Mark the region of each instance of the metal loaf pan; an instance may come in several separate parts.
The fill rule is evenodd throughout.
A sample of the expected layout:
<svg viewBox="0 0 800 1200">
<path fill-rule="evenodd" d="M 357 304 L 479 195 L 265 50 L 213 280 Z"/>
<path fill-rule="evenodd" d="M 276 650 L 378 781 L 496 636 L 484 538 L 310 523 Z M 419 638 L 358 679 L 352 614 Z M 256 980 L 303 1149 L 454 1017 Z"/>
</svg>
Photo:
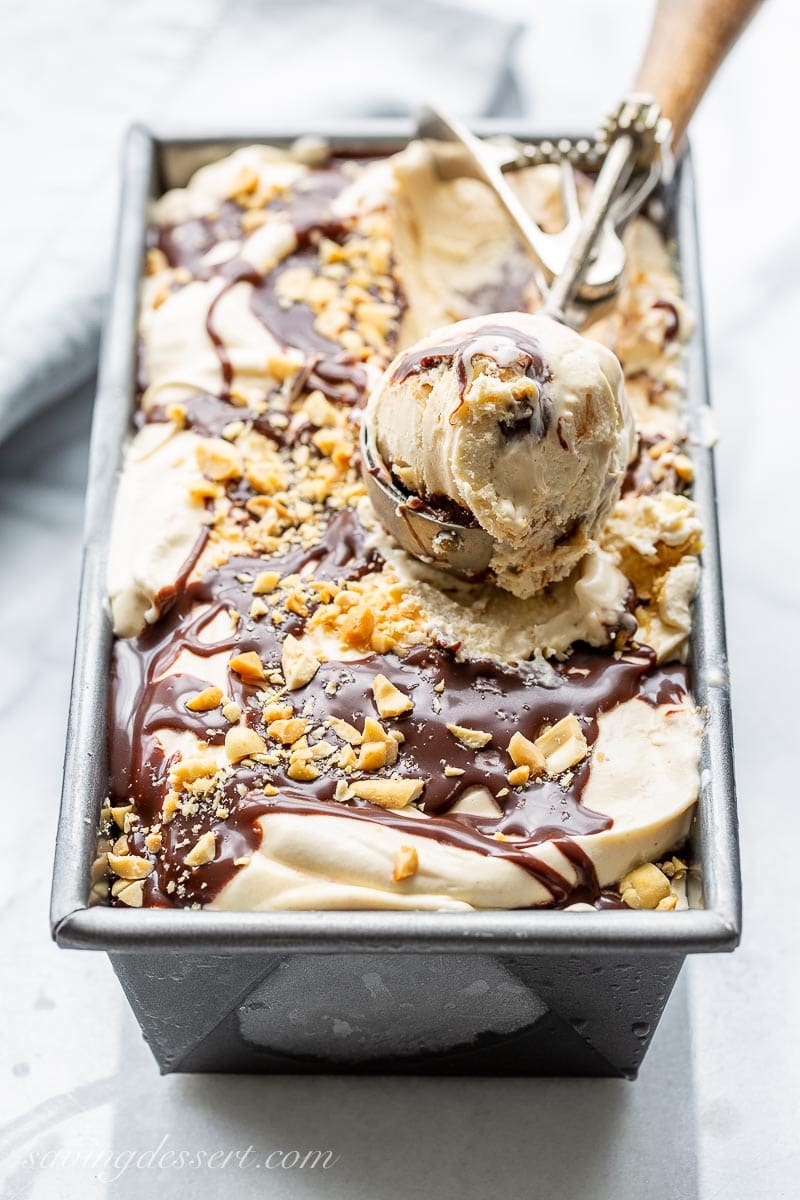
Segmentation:
<svg viewBox="0 0 800 1200">
<path fill-rule="evenodd" d="M 460 914 L 400 912 L 234 913 L 86 907 L 99 812 L 106 789 L 106 694 L 112 637 L 105 595 L 106 550 L 118 469 L 135 399 L 136 315 L 148 199 L 171 186 L 183 185 L 197 167 L 251 140 L 284 145 L 304 130 L 156 134 L 136 126 L 127 138 L 115 268 L 102 351 L 93 429 L 78 630 L 51 910 L 52 934 L 60 946 L 107 951 L 162 1071 L 280 1072 L 369 1071 L 429 1074 L 566 1074 L 634 1077 L 686 954 L 733 949 L 740 934 L 740 887 L 728 686 L 712 457 L 706 443 L 708 398 L 691 161 L 684 156 L 675 183 L 660 196 L 665 231 L 675 239 L 686 298 L 698 321 L 687 359 L 696 476 L 695 493 L 707 537 L 692 649 L 697 699 L 709 715 L 702 753 L 702 789 L 690 847 L 702 893 L 691 910 L 668 913 L 641 911 L 497 911 Z M 393 152 L 406 142 L 410 126 L 397 122 L 317 129 L 338 152 L 356 155 Z M 478 125 L 478 133 L 506 132 L 541 145 L 528 126 L 507 122 Z"/>
</svg>

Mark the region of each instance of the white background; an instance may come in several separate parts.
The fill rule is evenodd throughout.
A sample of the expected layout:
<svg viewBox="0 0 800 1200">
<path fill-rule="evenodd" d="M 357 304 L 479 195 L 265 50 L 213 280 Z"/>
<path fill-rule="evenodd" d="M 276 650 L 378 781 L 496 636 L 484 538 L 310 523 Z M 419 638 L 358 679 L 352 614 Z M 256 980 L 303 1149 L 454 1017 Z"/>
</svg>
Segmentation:
<svg viewBox="0 0 800 1200">
<path fill-rule="evenodd" d="M 48 942 L 47 905 L 71 655 L 89 411 L 87 391 L 0 449 L 0 592 L 4 612 L 0 686 L 3 788 L 0 848 L 1 956 L 0 1145 L 8 1197 L 140 1197 L 150 1187 L 172 1197 L 260 1196 L 368 1198 L 524 1196 L 600 1200 L 659 1195 L 675 1200 L 777 1200 L 798 1195 L 800 1086 L 797 837 L 798 538 L 796 528 L 800 408 L 797 379 L 800 282 L 796 164 L 798 15 L 792 0 L 770 0 L 708 97 L 692 132 L 698 173 L 713 396 L 719 424 L 720 506 L 734 696 L 745 893 L 745 938 L 735 955 L 694 959 L 685 968 L 637 1082 L 175 1077 L 160 1079 L 104 956 L 58 951 Z M 528 25 L 516 55 L 524 102 L 540 124 L 587 129 L 627 84 L 648 19 L 648 4 L 469 0 L 470 9 L 512 16 Z M 25 1156 L 57 1147 L 153 1150 L 166 1133 L 172 1148 L 271 1149 L 330 1147 L 341 1158 L 331 1170 L 205 1173 L 130 1169 L 117 1181 L 80 1168 L 30 1170 Z M 28 173 L 12 172 L 5 188 L 46 188 L 46 145 Z"/>
</svg>

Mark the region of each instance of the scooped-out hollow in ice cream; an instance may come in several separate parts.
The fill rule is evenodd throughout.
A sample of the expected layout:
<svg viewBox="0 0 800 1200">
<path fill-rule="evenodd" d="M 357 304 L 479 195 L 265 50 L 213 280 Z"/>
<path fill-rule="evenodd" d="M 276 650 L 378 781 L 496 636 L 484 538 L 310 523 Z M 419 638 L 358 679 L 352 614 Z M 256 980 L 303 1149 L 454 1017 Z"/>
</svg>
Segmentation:
<svg viewBox="0 0 800 1200">
<path fill-rule="evenodd" d="M 442 327 L 396 356 L 370 398 L 366 413 L 379 453 L 398 485 L 453 521 L 481 526 L 495 541 L 490 568 L 498 584 L 519 597 L 527 597 L 567 575 L 583 557 L 617 499 L 635 447 L 635 432 L 618 360 L 611 351 L 547 317 L 517 313 L 499 313 Z"/>
</svg>

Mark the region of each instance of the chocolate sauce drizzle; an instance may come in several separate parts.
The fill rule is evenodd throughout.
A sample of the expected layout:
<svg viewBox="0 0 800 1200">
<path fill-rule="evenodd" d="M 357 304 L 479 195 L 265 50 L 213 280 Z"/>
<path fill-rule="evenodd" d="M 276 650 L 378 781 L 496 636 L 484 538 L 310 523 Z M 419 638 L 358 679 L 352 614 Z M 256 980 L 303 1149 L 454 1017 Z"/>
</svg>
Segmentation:
<svg viewBox="0 0 800 1200">
<path fill-rule="evenodd" d="M 540 343 L 511 326 L 499 324 L 489 324 L 476 328 L 470 338 L 460 337 L 418 350 L 410 350 L 399 359 L 392 374 L 392 382 L 399 383 L 410 377 L 443 363 L 451 364 L 456 372 L 460 400 L 450 415 L 450 423 L 454 422 L 463 403 L 470 376 L 469 365 L 473 356 L 480 353 L 490 354 L 490 350 L 480 347 L 479 343 L 486 339 L 496 338 L 512 345 L 517 353 L 516 361 L 523 366 L 526 375 L 539 385 L 536 403 L 522 403 L 519 411 L 512 414 L 508 423 L 507 436 L 512 437 L 527 433 L 540 440 L 546 435 L 552 416 L 552 404 L 542 391 L 542 387 L 550 378 Z"/>
<path fill-rule="evenodd" d="M 253 313 L 282 347 L 302 350 L 307 359 L 294 390 L 320 390 L 333 402 L 354 405 L 363 402 L 368 379 L 361 364 L 315 328 L 315 315 L 305 302 L 281 304 L 278 283 L 285 272 L 304 266 L 316 268 L 319 241 L 324 237 L 342 243 L 351 235 L 350 224 L 330 215 L 332 202 L 351 181 L 343 160 L 333 159 L 324 167 L 315 169 L 266 206 L 267 211 L 284 213 L 293 224 L 298 248 L 265 275 L 239 256 L 217 264 L 207 262 L 205 256 L 218 242 L 243 240 L 242 218 L 246 210 L 233 200 L 225 200 L 214 215 L 150 229 L 147 246 L 160 249 L 171 267 L 186 269 L 196 281 L 222 277 L 224 284 L 211 303 L 206 318 L 206 330 L 221 365 L 222 387 L 218 396 L 199 395 L 184 402 L 187 426 L 205 435 L 217 435 L 227 423 L 251 414 L 230 402 L 234 370 L 224 342 L 216 327 L 216 312 L 225 295 L 241 281 L 252 285 L 250 304 Z M 253 427 L 280 442 L 282 433 L 266 417 L 256 419 Z M 146 420 L 167 420 L 164 409 L 156 405 Z M 398 291 L 397 302 L 402 308 L 402 298 Z"/>
<path fill-rule="evenodd" d="M 132 851 L 151 857 L 156 867 L 144 885 L 147 904 L 207 903 L 236 873 L 235 861 L 253 852 L 261 842 L 257 818 L 271 812 L 322 813 L 347 819 L 375 821 L 401 831 L 510 861 L 525 868 L 550 891 L 557 905 L 598 898 L 599 892 L 592 865 L 571 838 L 608 829 L 611 819 L 587 809 L 581 798 L 591 767 L 581 763 L 566 786 L 550 779 L 505 791 L 510 761 L 504 750 L 515 729 L 534 738 L 545 724 L 577 713 L 589 744 L 596 740 L 598 715 L 634 695 L 652 704 L 679 703 L 687 687 L 683 666 L 655 667 L 652 650 L 635 646 L 618 655 L 584 648 L 554 669 L 554 686 L 544 686 L 534 666 L 506 667 L 492 661 L 458 661 L 452 647 L 417 646 L 404 657 L 370 655 L 354 662 L 324 662 L 312 682 L 291 697 L 311 709 L 310 725 L 335 716 L 360 726 L 366 716 L 376 716 L 371 684 L 379 671 L 414 699 L 413 711 L 392 724 L 404 734 L 396 770 L 426 781 L 420 804 L 427 821 L 360 801 L 336 802 L 333 791 L 344 773 L 331 767 L 315 781 L 299 785 L 285 775 L 285 766 L 236 768 L 226 783 L 222 817 L 208 805 L 187 816 L 179 814 L 164 828 L 162 852 L 150 856 L 141 833 L 128 836 Z M 190 732 L 211 745 L 222 744 L 228 725 L 219 712 L 192 713 L 184 700 L 207 685 L 193 673 L 163 674 L 184 650 L 201 658 L 256 649 L 269 671 L 280 667 L 282 641 L 288 632 L 301 634 L 306 618 L 289 614 L 282 625 L 248 619 L 252 595 L 249 579 L 262 560 L 237 556 L 205 578 L 184 585 L 168 612 L 138 638 L 116 644 L 112 673 L 110 754 L 111 796 L 117 805 L 134 801 L 144 826 L 157 819 L 168 787 L 170 760 L 158 743 L 156 731 Z M 317 547 L 293 551 L 269 562 L 282 575 L 308 571 L 314 578 L 347 582 L 380 568 L 380 557 L 366 546 L 366 534 L 352 509 L 334 515 Z M 255 689 L 231 672 L 227 691 L 241 706 L 248 724 L 266 737 Z M 215 862 L 187 873 L 182 857 L 207 828 L 218 835 Z M 573 886 L 532 852 L 543 840 L 553 840 L 574 865 L 578 879 Z M 496 816 L 480 816 L 457 810 L 458 801 L 478 786 L 497 798 Z M 450 723 L 491 732 L 493 741 L 483 750 L 468 750 L 446 728 Z M 216 617 L 233 609 L 241 615 L 240 627 L 209 643 L 207 631 Z M 267 781 L 279 789 L 277 797 L 266 797 L 260 789 Z M 463 773 L 446 776 L 445 765 Z"/>
<path fill-rule="evenodd" d="M 660 299 L 654 302 L 652 306 L 655 309 L 665 310 L 667 313 L 667 319 L 664 331 L 664 343 L 666 344 L 675 339 L 678 335 L 680 327 L 680 320 L 677 308 L 670 300 Z"/>
</svg>

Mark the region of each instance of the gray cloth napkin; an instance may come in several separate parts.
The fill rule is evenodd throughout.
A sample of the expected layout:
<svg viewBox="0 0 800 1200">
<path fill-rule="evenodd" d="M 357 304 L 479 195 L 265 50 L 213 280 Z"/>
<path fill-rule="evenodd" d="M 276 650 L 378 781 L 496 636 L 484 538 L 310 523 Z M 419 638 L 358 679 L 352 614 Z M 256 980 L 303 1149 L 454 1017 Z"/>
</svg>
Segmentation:
<svg viewBox="0 0 800 1200">
<path fill-rule="evenodd" d="M 253 127 L 318 121 L 330 117 L 405 113 L 430 98 L 463 115 L 514 111 L 509 58 L 516 27 L 507 21 L 429 0 L 72 0 L 37 0 L 4 8 L 3 98 L 0 109 L 9 172 L 0 231 L 0 305 L 4 314 L 0 336 L 0 440 L 38 411 L 84 384 L 94 370 L 112 240 L 120 138 L 132 119 Z"/>
</svg>

